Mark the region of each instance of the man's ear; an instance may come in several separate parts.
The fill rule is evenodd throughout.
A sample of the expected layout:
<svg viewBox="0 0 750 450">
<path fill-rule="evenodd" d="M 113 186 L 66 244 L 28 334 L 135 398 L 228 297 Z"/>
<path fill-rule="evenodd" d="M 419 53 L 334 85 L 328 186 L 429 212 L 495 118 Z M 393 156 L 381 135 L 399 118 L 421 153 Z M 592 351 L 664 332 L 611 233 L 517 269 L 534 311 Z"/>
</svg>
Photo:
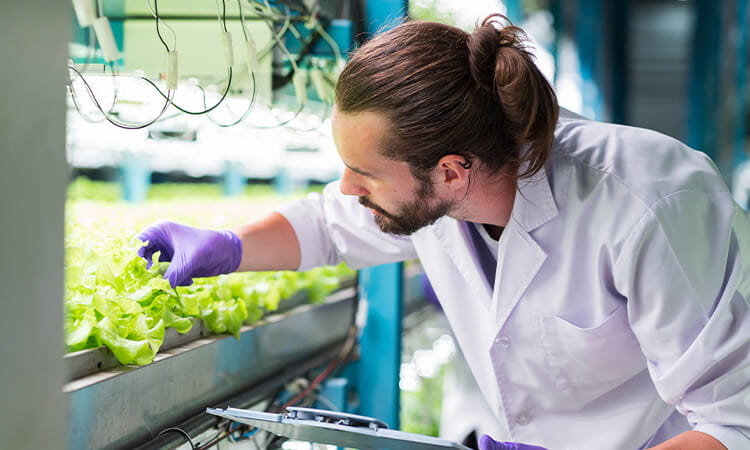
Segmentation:
<svg viewBox="0 0 750 450">
<path fill-rule="evenodd" d="M 433 173 L 433 182 L 450 191 L 459 191 L 463 192 L 469 184 L 469 180 L 472 164 L 472 162 L 463 156 L 455 154 L 450 154 L 442 157 L 438 162 Z"/>
</svg>

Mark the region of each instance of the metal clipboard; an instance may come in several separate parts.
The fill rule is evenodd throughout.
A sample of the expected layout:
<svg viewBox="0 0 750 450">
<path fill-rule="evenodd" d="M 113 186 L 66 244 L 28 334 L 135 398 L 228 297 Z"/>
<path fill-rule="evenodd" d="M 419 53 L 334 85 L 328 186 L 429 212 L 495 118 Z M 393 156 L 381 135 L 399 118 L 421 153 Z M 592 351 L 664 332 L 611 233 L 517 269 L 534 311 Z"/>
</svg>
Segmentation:
<svg viewBox="0 0 750 450">
<path fill-rule="evenodd" d="M 207 413 L 248 425 L 296 440 L 367 450 L 385 449 L 394 450 L 433 450 L 448 449 L 469 450 L 469 448 L 454 442 L 439 438 L 389 429 L 384 422 L 370 417 L 310 408 L 288 407 L 286 414 L 277 414 L 229 407 L 225 409 L 217 408 L 207 408 Z"/>
</svg>

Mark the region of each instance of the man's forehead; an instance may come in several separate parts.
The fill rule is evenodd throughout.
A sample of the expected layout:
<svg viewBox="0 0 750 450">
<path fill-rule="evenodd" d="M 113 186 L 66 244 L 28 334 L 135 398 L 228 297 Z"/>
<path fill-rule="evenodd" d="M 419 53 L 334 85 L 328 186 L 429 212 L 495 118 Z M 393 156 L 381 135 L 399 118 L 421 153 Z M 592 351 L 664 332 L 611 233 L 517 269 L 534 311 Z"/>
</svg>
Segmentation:
<svg viewBox="0 0 750 450">
<path fill-rule="evenodd" d="M 332 115 L 332 118 L 340 122 L 352 122 L 365 123 L 371 126 L 375 126 L 379 128 L 388 129 L 390 124 L 387 115 L 383 112 L 367 110 L 352 112 L 342 111 L 338 108 L 334 107 Z"/>
<path fill-rule="evenodd" d="M 348 153 L 353 150 L 362 151 L 369 153 L 381 154 L 382 147 L 387 140 L 387 136 L 390 132 L 390 124 L 384 114 L 370 111 L 365 111 L 353 113 L 349 113 L 338 111 L 334 109 L 332 120 L 332 129 L 335 141 L 340 152 Z"/>
</svg>

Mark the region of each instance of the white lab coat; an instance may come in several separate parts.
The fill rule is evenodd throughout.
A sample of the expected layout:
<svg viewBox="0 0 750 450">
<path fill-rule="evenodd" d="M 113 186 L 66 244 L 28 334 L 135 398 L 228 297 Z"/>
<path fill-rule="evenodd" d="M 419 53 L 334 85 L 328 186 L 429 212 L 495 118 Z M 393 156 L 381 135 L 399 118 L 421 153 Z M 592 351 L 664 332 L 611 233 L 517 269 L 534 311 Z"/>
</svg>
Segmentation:
<svg viewBox="0 0 750 450">
<path fill-rule="evenodd" d="M 302 250 L 301 269 L 344 261 L 357 268 L 418 257 L 429 277 L 469 365 L 503 432 L 497 439 L 541 445 L 553 449 L 635 449 L 654 444 L 690 428 L 711 434 L 732 450 L 750 447 L 750 224 L 708 158 L 677 141 L 652 131 L 584 120 L 564 112 L 558 122 L 553 151 L 545 169 L 532 179 L 520 182 L 510 221 L 501 235 L 494 287 L 490 287 L 481 269 L 465 222 L 446 217 L 406 238 L 380 233 L 370 211 L 359 205 L 356 198 L 341 195 L 337 182 L 318 193 L 280 209 L 296 231 Z"/>
</svg>

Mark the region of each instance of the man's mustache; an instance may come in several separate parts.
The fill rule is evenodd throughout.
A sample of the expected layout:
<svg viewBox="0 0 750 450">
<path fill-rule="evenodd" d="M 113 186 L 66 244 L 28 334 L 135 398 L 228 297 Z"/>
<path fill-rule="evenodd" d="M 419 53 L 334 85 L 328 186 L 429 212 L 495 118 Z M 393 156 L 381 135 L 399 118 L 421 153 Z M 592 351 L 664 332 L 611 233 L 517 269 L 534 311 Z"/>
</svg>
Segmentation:
<svg viewBox="0 0 750 450">
<path fill-rule="evenodd" d="M 366 197 L 359 197 L 359 203 L 363 206 L 370 208 L 385 216 L 390 218 L 391 216 L 390 214 L 383 209 L 377 205 L 368 200 Z"/>
</svg>

